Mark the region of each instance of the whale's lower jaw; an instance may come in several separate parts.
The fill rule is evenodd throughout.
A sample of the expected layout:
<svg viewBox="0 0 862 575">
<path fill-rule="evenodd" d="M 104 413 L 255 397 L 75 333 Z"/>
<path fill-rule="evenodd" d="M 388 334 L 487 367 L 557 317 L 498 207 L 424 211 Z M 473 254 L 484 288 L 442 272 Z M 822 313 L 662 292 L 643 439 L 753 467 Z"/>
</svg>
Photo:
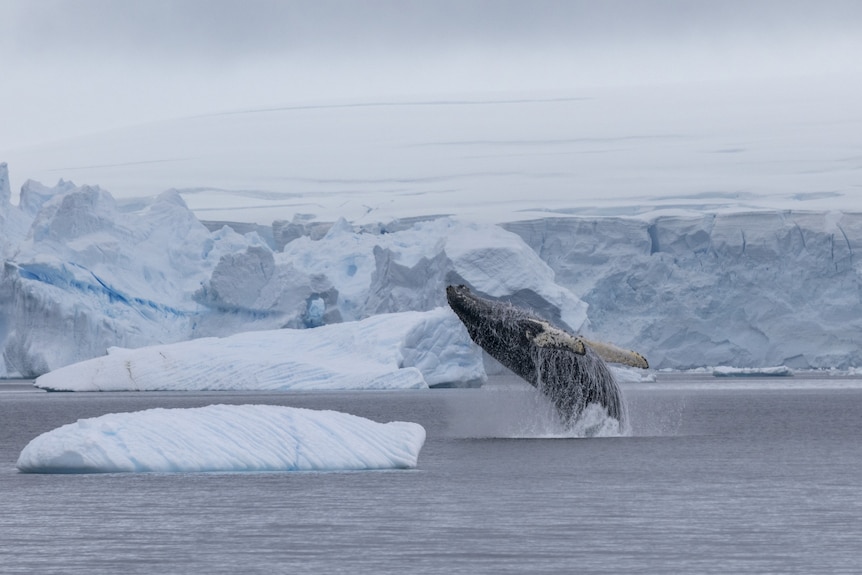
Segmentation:
<svg viewBox="0 0 862 575">
<path fill-rule="evenodd" d="M 447 286 L 447 296 L 450 306 L 465 326 L 473 341 L 499 362 L 542 392 L 555 406 L 564 423 L 572 424 L 588 404 L 597 403 L 603 406 L 609 415 L 624 425 L 625 409 L 619 388 L 603 360 L 580 338 L 554 327 L 523 309 L 477 296 L 464 286 Z"/>
</svg>

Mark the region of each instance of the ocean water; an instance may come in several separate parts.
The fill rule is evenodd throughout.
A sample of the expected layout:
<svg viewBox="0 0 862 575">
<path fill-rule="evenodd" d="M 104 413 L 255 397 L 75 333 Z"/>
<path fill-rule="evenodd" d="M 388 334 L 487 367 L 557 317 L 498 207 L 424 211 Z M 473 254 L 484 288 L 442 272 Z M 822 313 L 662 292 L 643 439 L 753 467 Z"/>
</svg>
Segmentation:
<svg viewBox="0 0 862 575">
<path fill-rule="evenodd" d="M 496 380 L 479 390 L 442 389 L 421 391 L 278 394 L 242 393 L 136 393 L 50 394 L 0 382 L 0 572 L 6 574 L 243 573 L 859 573 L 862 564 L 862 380 L 799 378 L 732 380 L 684 376 L 653 383 L 623 385 L 633 427 L 629 436 L 582 439 L 555 438 L 532 391 L 509 380 Z M 18 473 L 14 466 L 21 449 L 38 434 L 83 417 L 155 407 L 192 407 L 216 403 L 265 403 L 345 411 L 381 421 L 406 420 L 423 424 L 429 433 L 416 470 L 336 473 L 32 475 Z"/>
</svg>

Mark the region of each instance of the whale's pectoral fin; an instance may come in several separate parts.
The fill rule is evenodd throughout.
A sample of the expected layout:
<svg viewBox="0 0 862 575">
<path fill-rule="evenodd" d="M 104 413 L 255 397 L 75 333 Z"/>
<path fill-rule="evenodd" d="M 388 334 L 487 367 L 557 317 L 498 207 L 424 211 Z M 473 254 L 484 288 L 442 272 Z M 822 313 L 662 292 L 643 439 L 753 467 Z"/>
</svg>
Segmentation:
<svg viewBox="0 0 862 575">
<path fill-rule="evenodd" d="M 540 348 L 565 349 L 572 351 L 580 356 L 586 353 L 584 341 L 579 337 L 574 336 L 543 321 L 531 320 L 526 320 L 528 324 L 525 329 L 527 337 L 531 340 L 533 344 Z"/>
<path fill-rule="evenodd" d="M 611 344 L 600 342 L 596 342 L 584 339 L 584 341 L 599 357 L 608 362 L 622 364 L 645 369 L 649 367 L 648 362 L 644 356 L 639 353 L 629 350 L 623 349 Z"/>
</svg>

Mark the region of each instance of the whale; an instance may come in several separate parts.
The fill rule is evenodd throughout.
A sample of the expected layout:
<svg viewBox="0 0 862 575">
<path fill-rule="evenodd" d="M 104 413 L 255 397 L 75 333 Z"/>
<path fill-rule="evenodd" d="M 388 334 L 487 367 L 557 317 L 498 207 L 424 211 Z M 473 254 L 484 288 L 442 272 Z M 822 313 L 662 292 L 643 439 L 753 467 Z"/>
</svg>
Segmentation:
<svg viewBox="0 0 862 575">
<path fill-rule="evenodd" d="M 618 363 L 646 369 L 649 363 L 641 354 L 606 343 L 593 341 L 558 328 L 527 310 L 505 302 L 480 297 L 463 285 L 450 285 L 445 289 L 449 305 L 465 327 L 471 339 L 496 360 L 541 392 L 555 407 L 564 426 L 571 427 L 589 404 L 597 404 L 606 409 L 608 415 L 618 421 L 622 431 L 627 424 L 627 414 L 621 391 L 606 362 Z"/>
</svg>

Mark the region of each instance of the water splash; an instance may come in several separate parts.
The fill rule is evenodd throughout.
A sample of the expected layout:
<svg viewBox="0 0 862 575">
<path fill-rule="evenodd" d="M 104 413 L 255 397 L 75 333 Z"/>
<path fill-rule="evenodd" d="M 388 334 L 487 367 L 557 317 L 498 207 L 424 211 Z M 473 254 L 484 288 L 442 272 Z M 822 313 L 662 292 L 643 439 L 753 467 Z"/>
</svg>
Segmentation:
<svg viewBox="0 0 862 575">
<path fill-rule="evenodd" d="M 612 373 L 604 362 L 588 346 L 584 355 L 562 354 L 554 350 L 535 348 L 533 352 L 536 369 L 535 378 L 535 386 L 556 408 L 558 418 L 565 428 L 577 429 L 586 432 L 595 427 L 597 423 L 584 423 L 588 419 L 597 420 L 596 413 L 587 413 L 587 407 L 601 408 L 604 418 L 615 421 L 620 435 L 628 429 L 628 410 L 621 391 Z"/>
<path fill-rule="evenodd" d="M 560 439 L 606 437 L 617 437 L 630 435 L 630 430 L 608 414 L 605 407 L 592 403 L 587 405 L 578 418 L 571 422 L 563 422 L 555 405 L 537 390 L 518 380 L 514 385 L 487 385 L 480 389 L 459 391 L 450 406 L 448 435 L 461 438 L 546 439 Z"/>
</svg>

